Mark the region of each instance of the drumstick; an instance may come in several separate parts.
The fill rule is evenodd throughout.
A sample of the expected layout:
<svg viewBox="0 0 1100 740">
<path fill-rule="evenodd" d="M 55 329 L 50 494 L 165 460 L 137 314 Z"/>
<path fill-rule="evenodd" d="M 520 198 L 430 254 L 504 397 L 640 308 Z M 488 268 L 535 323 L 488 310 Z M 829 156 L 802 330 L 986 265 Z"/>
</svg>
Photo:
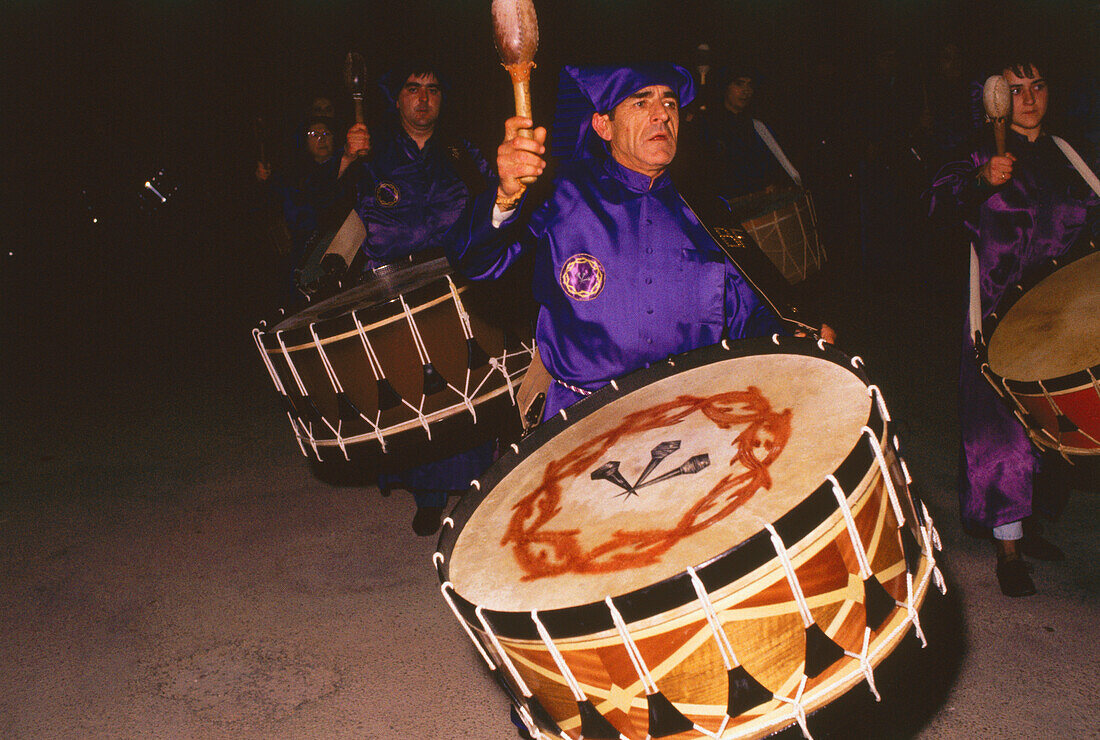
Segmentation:
<svg viewBox="0 0 1100 740">
<path fill-rule="evenodd" d="M 530 73 L 535 66 L 534 57 L 538 44 L 538 23 L 532 0 L 492 0 L 495 44 L 504 67 L 508 72 L 512 82 L 517 116 L 533 118 L 530 95 Z M 521 128 L 519 135 L 533 139 L 533 130 Z M 527 185 L 536 179 L 532 176 L 518 178 Z"/>
<path fill-rule="evenodd" d="M 991 75 L 985 82 L 983 88 L 983 104 L 988 119 L 993 125 L 994 136 L 998 155 L 1004 155 L 1006 151 L 1006 120 L 1012 109 L 1011 93 L 1007 82 L 1002 75 Z"/>
<path fill-rule="evenodd" d="M 349 52 L 345 60 L 344 75 L 345 85 L 354 102 L 356 124 L 366 124 L 365 119 L 363 102 L 366 85 L 366 71 L 364 59 L 361 55 L 355 52 Z M 356 156 L 359 156 L 359 152 L 355 152 Z"/>
</svg>

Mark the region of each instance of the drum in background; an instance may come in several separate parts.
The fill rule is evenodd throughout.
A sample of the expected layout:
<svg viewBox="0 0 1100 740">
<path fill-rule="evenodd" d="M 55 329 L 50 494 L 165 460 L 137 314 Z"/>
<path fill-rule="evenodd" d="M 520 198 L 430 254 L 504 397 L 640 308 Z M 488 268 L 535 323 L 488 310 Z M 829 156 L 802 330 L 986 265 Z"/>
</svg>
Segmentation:
<svg viewBox="0 0 1100 740">
<path fill-rule="evenodd" d="M 1082 257 L 1075 253 L 1055 262 L 1041 274 L 1033 277 L 1033 287 L 1016 286 L 993 314 L 986 319 L 983 334 L 989 338 L 982 366 L 983 374 L 1011 404 L 1035 443 L 1068 456 L 1100 455 L 1100 271 L 1100 252 L 1090 248 Z"/>
<path fill-rule="evenodd" d="M 285 405 L 296 440 L 304 454 L 322 460 L 336 458 L 378 462 L 380 468 L 405 467 L 420 461 L 436 459 L 496 437 L 515 416 L 515 392 L 529 364 L 534 345 L 525 321 L 516 321 L 514 307 L 494 284 L 469 285 L 453 275 L 445 258 L 419 263 L 401 263 L 379 268 L 367 282 L 307 308 L 271 328 L 259 327 L 252 332 L 261 357 Z"/>
<path fill-rule="evenodd" d="M 750 234 L 764 252 L 791 284 L 797 284 L 820 270 L 827 257 L 818 235 L 816 214 L 809 191 L 801 189 L 790 189 L 776 192 L 762 192 L 749 195 L 731 202 L 731 208 L 735 217 Z"/>
<path fill-rule="evenodd" d="M 813 340 L 775 338 L 714 345 L 629 375 L 540 425 L 489 469 L 446 521 L 435 558 L 444 598 L 532 731 L 572 738 L 763 737 L 797 722 L 862 681 L 877 695 L 873 672 L 913 626 L 922 638 L 917 614 L 932 581 L 944 585 L 932 554 L 939 541 L 925 507 L 910 496 L 908 473 L 896 449 L 884 400 L 860 370 L 861 362 Z"/>
</svg>

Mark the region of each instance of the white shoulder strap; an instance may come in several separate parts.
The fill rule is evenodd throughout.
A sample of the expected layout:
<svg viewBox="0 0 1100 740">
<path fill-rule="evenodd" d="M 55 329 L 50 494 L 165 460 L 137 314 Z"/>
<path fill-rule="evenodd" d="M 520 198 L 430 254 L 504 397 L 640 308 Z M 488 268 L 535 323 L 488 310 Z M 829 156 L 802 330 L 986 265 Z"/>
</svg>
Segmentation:
<svg viewBox="0 0 1100 740">
<path fill-rule="evenodd" d="M 753 125 L 757 133 L 767 146 L 773 155 L 779 163 L 788 174 L 798 187 L 802 187 L 802 183 L 800 175 L 781 149 L 768 128 L 763 122 L 757 119 L 753 119 Z"/>
<path fill-rule="evenodd" d="M 969 276 L 968 333 L 976 343 L 975 334 L 982 329 L 982 316 L 980 290 L 980 272 L 978 256 L 972 243 L 970 249 Z"/>
<path fill-rule="evenodd" d="M 1052 139 L 1090 187 L 1100 197 L 1100 180 L 1086 164 L 1081 156 L 1072 148 L 1070 144 L 1060 137 L 1052 135 Z"/>
</svg>

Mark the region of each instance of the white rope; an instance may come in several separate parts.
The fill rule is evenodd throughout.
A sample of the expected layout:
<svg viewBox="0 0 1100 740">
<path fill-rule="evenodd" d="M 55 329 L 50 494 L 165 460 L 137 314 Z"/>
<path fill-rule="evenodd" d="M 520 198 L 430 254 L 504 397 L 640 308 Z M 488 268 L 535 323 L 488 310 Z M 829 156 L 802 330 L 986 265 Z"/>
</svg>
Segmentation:
<svg viewBox="0 0 1100 740">
<path fill-rule="evenodd" d="M 912 485 L 913 479 L 909 471 L 906 463 L 904 459 L 899 459 L 900 464 L 904 474 L 907 485 Z"/>
<path fill-rule="evenodd" d="M 459 295 L 459 293 L 450 275 L 445 276 L 449 286 L 450 292 L 454 302 L 463 331 L 464 337 L 466 340 L 473 338 L 470 317 L 466 311 Z"/>
<path fill-rule="evenodd" d="M 433 565 L 438 569 L 442 565 L 445 560 L 445 558 L 440 551 L 435 551 L 432 557 Z"/>
<path fill-rule="evenodd" d="M 850 363 L 854 368 L 858 369 L 864 366 L 864 363 L 861 357 L 857 355 L 858 356 L 851 356 Z"/>
<path fill-rule="evenodd" d="M 726 670 L 728 671 L 738 664 L 737 658 L 719 621 L 716 613 L 703 584 L 697 575 L 693 567 L 688 566 L 687 571 L 712 631 Z"/>
<path fill-rule="evenodd" d="M 313 339 L 314 345 L 321 359 L 324 368 L 335 393 L 342 393 L 344 390 L 330 361 L 324 349 L 320 339 L 315 329 L 316 323 L 312 321 L 309 325 L 309 330 Z"/>
<path fill-rule="evenodd" d="M 792 718 L 796 720 L 801 730 L 805 740 L 813 740 L 808 728 L 806 712 L 801 702 L 808 678 L 803 674 L 797 692 L 793 698 L 783 697 L 776 694 L 773 695 L 776 700 L 792 705 Z"/>
<path fill-rule="evenodd" d="M 587 697 L 580 687 L 557 647 L 539 618 L 536 610 L 531 610 L 531 617 L 542 640 L 558 668 L 559 672 L 566 681 L 577 702 L 587 701 Z"/>
<path fill-rule="evenodd" d="M 926 556 L 928 560 L 932 575 L 938 589 L 944 594 L 946 593 L 946 585 L 941 572 L 938 568 L 934 554 L 935 539 L 938 539 L 938 533 L 933 537 L 934 528 L 926 506 L 922 503 L 922 511 L 927 525 L 918 527 L 925 542 Z"/>
<path fill-rule="evenodd" d="M 488 654 L 481 642 L 476 636 L 467 622 L 461 615 L 447 590 L 454 590 L 453 584 L 449 581 L 442 583 L 440 589 L 443 597 L 468 636 L 473 643 L 478 652 L 488 665 L 489 669 L 495 671 L 498 667 Z"/>
<path fill-rule="evenodd" d="M 877 702 L 881 702 L 881 697 L 875 685 L 873 671 L 873 667 L 870 661 L 869 652 L 869 644 L 871 633 L 870 627 L 865 627 L 863 642 L 861 652 L 857 654 L 844 649 L 845 654 L 857 660 L 870 690 Z"/>
<path fill-rule="evenodd" d="M 886 406 L 884 398 L 882 395 L 881 391 L 877 385 L 872 384 L 868 386 L 868 392 L 877 402 L 884 421 L 889 422 L 892 420 Z"/>
<path fill-rule="evenodd" d="M 403 295 L 399 295 L 399 299 L 405 316 L 410 328 L 414 343 L 416 348 L 422 365 L 426 365 L 430 363 L 430 358 L 414 317 Z"/>
<path fill-rule="evenodd" d="M 489 624 L 483 614 L 484 606 L 480 605 L 475 608 L 475 614 L 489 638 L 492 645 L 518 687 L 525 698 L 530 698 L 532 694 L 509 657 L 504 651 L 497 637 Z"/>
<path fill-rule="evenodd" d="M 813 618 L 788 555 L 784 544 L 773 526 L 767 522 L 763 522 L 763 526 L 767 529 L 770 534 L 772 543 L 786 575 L 787 580 L 803 620 L 805 628 L 809 628 L 814 622 Z"/>
<path fill-rule="evenodd" d="M 866 436 L 878 464 L 893 509 L 899 526 L 904 525 L 906 520 L 885 457 L 879 445 L 878 437 L 869 426 L 863 426 L 861 432 Z"/>
<path fill-rule="evenodd" d="M 637 674 L 645 689 L 646 695 L 657 693 L 657 689 L 635 643 L 629 634 L 622 616 L 614 605 L 610 596 L 606 596 L 604 601 L 608 607 L 615 625 L 622 639 L 624 646 Z"/>
<path fill-rule="evenodd" d="M 832 485 L 833 492 L 844 520 L 856 557 L 860 570 L 860 575 L 863 580 L 870 578 L 873 574 L 870 567 L 865 550 L 845 494 L 835 476 L 830 474 L 825 477 Z"/>
<path fill-rule="evenodd" d="M 263 332 L 258 328 L 254 328 L 252 332 L 254 340 L 269 374 L 279 394 L 290 404 L 289 397 L 262 342 Z M 289 408 L 286 412 L 294 437 L 303 455 L 309 457 L 302 440 L 302 433 Z"/>
<path fill-rule="evenodd" d="M 776 346 L 780 345 L 779 337 L 778 333 L 773 333 L 772 338 L 771 336 L 772 341 Z"/>
<path fill-rule="evenodd" d="M 384 379 L 385 375 L 380 362 L 367 335 L 366 329 L 360 321 L 354 309 L 351 314 L 357 328 L 357 332 L 360 338 L 372 372 L 376 381 Z"/>
<path fill-rule="evenodd" d="M 281 348 L 284 358 L 287 363 L 298 388 L 300 395 L 304 396 L 308 395 L 305 387 L 298 373 L 285 344 L 281 336 L 282 332 L 276 332 L 276 338 Z"/>
</svg>

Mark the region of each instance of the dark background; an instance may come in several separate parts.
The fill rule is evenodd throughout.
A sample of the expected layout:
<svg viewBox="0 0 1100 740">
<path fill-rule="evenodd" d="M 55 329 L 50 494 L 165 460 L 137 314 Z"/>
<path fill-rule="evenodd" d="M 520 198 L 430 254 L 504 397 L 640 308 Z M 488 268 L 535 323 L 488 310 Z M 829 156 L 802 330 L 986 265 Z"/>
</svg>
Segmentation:
<svg viewBox="0 0 1100 740">
<path fill-rule="evenodd" d="M 393 2 L 303 1 L 297 2 L 10 2 L 3 9 L 5 175 L 0 181 L 4 243 L 2 269 L 5 368 L 41 373 L 36 357 L 128 362 L 182 356 L 191 345 L 246 341 L 248 327 L 271 312 L 276 269 L 249 210 L 256 156 L 253 121 L 261 114 L 282 147 L 313 94 L 332 95 L 345 121 L 351 108 L 341 83 L 342 62 L 350 49 L 363 53 L 373 78 L 400 56 L 430 53 L 448 64 L 453 85 L 448 112 L 465 134 L 491 153 L 512 103 L 510 86 L 493 49 L 488 0 L 400 0 Z M 1042 41 L 1068 79 L 1096 69 L 1097 3 L 1078 0 L 1056 2 L 797 0 L 683 2 L 635 0 L 542 0 L 537 3 L 541 40 L 533 86 L 536 119 L 549 121 L 559 65 L 649 58 L 685 61 L 700 40 L 711 44 L 718 63 L 733 55 L 752 59 L 763 76 L 757 92 L 761 107 L 796 163 L 815 122 L 800 103 L 805 95 L 846 107 L 858 93 L 872 54 L 884 45 L 897 45 L 912 80 L 927 74 L 935 47 L 948 39 L 960 43 L 976 73 L 989 50 L 1007 38 Z M 162 168 L 175 195 L 161 207 L 141 185 Z M 821 63 L 830 63 L 840 76 L 825 83 L 816 76 Z M 837 179 L 850 171 L 842 160 Z"/>
</svg>

